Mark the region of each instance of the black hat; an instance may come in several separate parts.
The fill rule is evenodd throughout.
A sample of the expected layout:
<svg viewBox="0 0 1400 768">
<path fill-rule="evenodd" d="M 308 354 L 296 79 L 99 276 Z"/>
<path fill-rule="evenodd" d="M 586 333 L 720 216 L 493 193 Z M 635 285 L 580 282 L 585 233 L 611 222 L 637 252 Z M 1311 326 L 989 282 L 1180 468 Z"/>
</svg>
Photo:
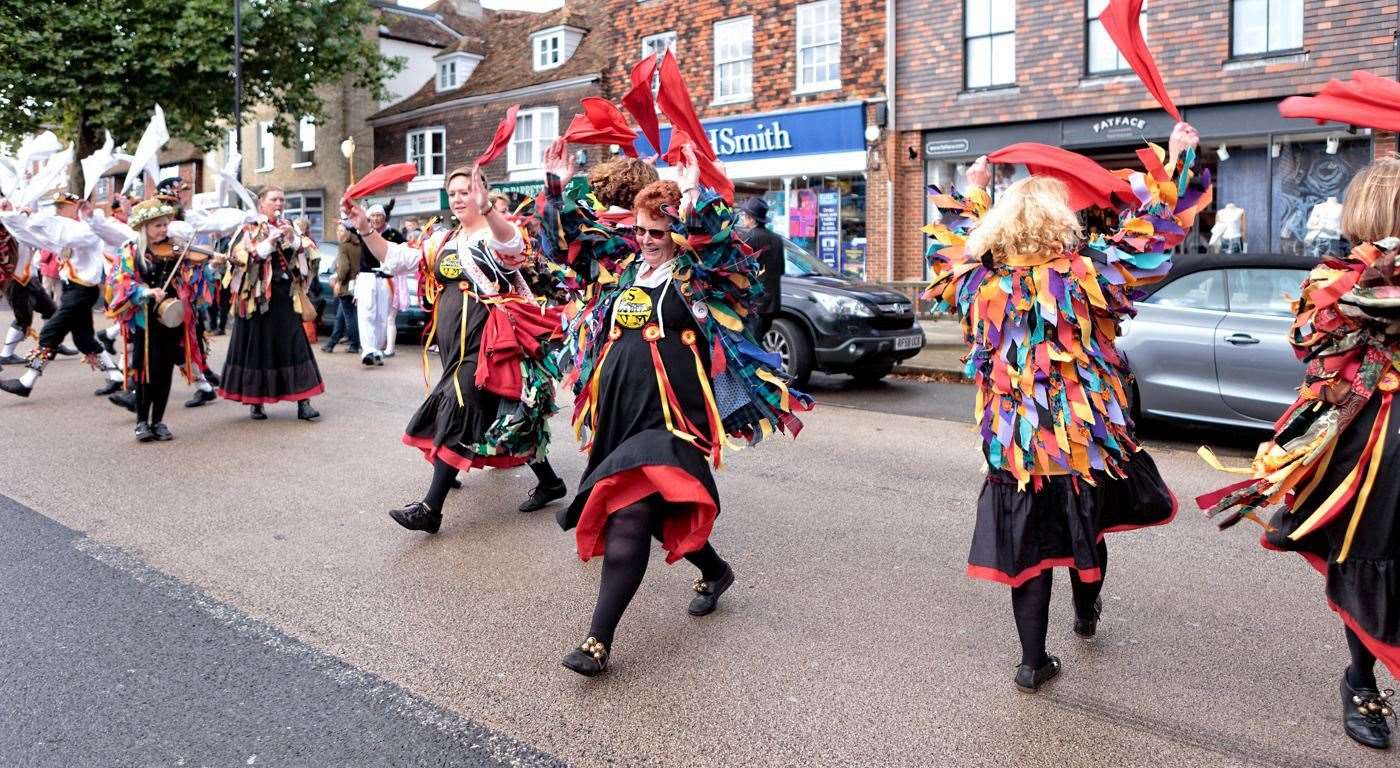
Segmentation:
<svg viewBox="0 0 1400 768">
<path fill-rule="evenodd" d="M 176 188 L 184 183 L 182 179 L 177 176 L 164 178 L 156 184 L 156 191 L 157 195 L 173 196 L 177 194 Z"/>
<path fill-rule="evenodd" d="M 741 205 L 740 209 L 751 216 L 755 221 L 761 224 L 765 223 L 767 219 L 769 207 L 766 201 L 763 197 L 750 197 Z"/>
</svg>

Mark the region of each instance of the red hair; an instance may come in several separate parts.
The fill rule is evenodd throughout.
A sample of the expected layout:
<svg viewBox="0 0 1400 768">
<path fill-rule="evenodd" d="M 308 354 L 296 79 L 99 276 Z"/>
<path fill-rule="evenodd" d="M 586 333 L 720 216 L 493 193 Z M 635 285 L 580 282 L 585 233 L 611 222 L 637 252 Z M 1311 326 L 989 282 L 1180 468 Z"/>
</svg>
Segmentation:
<svg viewBox="0 0 1400 768">
<path fill-rule="evenodd" d="M 634 212 L 647 212 L 656 217 L 660 218 L 668 215 L 663 208 L 670 207 L 674 208 L 680 205 L 681 193 L 679 186 L 673 181 L 661 180 L 650 183 L 637 193 L 633 206 Z"/>
</svg>

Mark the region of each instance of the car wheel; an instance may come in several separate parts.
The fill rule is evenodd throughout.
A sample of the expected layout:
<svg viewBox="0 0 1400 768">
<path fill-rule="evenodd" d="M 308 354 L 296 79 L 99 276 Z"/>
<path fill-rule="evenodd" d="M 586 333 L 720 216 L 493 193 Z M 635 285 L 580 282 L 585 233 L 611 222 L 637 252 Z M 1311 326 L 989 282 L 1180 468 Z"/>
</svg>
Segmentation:
<svg viewBox="0 0 1400 768">
<path fill-rule="evenodd" d="M 872 385 L 880 381 L 891 373 L 893 369 L 893 363 L 888 363 L 877 366 L 850 371 L 850 374 L 856 383 L 864 385 Z"/>
<path fill-rule="evenodd" d="M 806 384 L 812 371 L 813 363 L 813 354 L 811 346 L 803 330 L 792 321 L 787 319 L 779 319 L 774 321 L 762 340 L 763 347 L 768 351 L 779 356 L 782 371 L 790 376 L 799 387 Z"/>
</svg>

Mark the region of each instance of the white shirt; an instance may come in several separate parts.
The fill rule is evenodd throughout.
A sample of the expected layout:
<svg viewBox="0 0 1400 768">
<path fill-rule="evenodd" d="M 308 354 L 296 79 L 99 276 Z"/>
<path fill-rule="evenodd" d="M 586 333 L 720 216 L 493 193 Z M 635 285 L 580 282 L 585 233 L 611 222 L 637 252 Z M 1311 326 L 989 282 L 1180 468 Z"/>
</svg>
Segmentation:
<svg viewBox="0 0 1400 768">
<path fill-rule="evenodd" d="M 101 283 L 106 263 L 103 252 L 105 243 L 89 222 L 97 220 L 98 228 L 102 227 L 104 217 L 95 216 L 87 222 L 65 218 L 52 212 L 43 212 L 28 216 L 21 212 L 12 211 L 0 214 L 0 220 L 16 239 L 32 247 L 62 254 L 66 251 L 67 256 L 60 273 L 64 281 L 86 286 L 94 286 Z"/>
</svg>

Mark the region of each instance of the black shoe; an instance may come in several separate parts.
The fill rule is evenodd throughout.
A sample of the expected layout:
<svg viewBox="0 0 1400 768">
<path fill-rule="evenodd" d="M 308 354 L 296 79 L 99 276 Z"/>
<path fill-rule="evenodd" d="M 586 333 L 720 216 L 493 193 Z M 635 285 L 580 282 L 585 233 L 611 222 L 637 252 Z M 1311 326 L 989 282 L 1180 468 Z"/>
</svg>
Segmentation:
<svg viewBox="0 0 1400 768">
<path fill-rule="evenodd" d="M 258 404 L 250 406 L 250 418 L 253 420 L 265 420 L 268 418 L 263 405 Z"/>
<path fill-rule="evenodd" d="M 463 488 L 464 484 L 460 477 L 454 477 L 451 482 L 451 488 L 455 490 L 459 490 Z"/>
<path fill-rule="evenodd" d="M 328 342 L 320 346 L 320 348 L 323 353 L 333 353 L 334 351 L 335 344 Z"/>
<path fill-rule="evenodd" d="M 32 388 L 24 385 L 19 379 L 8 379 L 4 380 L 0 380 L 0 390 L 26 398 L 30 396 Z"/>
<path fill-rule="evenodd" d="M 0 356 L 0 365 L 24 365 L 28 362 L 25 358 L 12 354 L 8 355 Z"/>
<path fill-rule="evenodd" d="M 542 484 L 535 487 L 527 498 L 518 508 L 520 512 L 525 513 L 536 511 L 543 508 L 556 500 L 563 498 L 567 495 L 567 486 L 561 479 L 552 484 Z"/>
<path fill-rule="evenodd" d="M 75 348 L 66 345 L 60 344 L 55 351 L 59 355 L 71 357 L 79 354 Z"/>
<path fill-rule="evenodd" d="M 157 423 L 150 428 L 154 432 L 155 440 L 164 442 L 173 440 L 174 438 L 172 433 L 164 423 Z"/>
<path fill-rule="evenodd" d="M 1018 666 L 1015 674 L 1014 681 L 1017 688 L 1026 693 L 1036 693 L 1042 685 L 1051 680 L 1059 674 L 1061 663 L 1056 656 L 1047 656 L 1046 664 L 1037 669 L 1024 664 Z"/>
<path fill-rule="evenodd" d="M 725 573 L 718 579 L 712 582 L 698 579 L 693 586 L 693 590 L 697 593 L 688 606 L 688 613 L 693 616 L 704 616 L 714 611 L 717 606 L 718 598 L 735 582 L 735 577 L 732 567 L 727 567 Z"/>
<path fill-rule="evenodd" d="M 1388 749 L 1391 744 L 1391 727 L 1387 719 L 1395 716 L 1390 700 L 1393 692 L 1389 690 L 1382 693 L 1375 688 L 1352 688 L 1344 672 L 1340 688 L 1343 710 L 1344 731 L 1351 739 L 1365 746 L 1377 749 Z"/>
<path fill-rule="evenodd" d="M 297 418 L 306 421 L 313 421 L 319 418 L 320 414 L 311 405 L 309 400 L 298 401 Z"/>
<path fill-rule="evenodd" d="M 593 637 L 589 637 L 579 647 L 572 650 L 562 659 L 562 665 L 584 676 L 593 677 L 603 672 L 607 667 L 610 652 L 604 645 Z"/>
<path fill-rule="evenodd" d="M 352 345 L 347 348 L 347 353 L 354 354 L 361 354 L 361 348 L 357 345 Z"/>
<path fill-rule="evenodd" d="M 361 358 L 362 365 L 366 367 L 372 367 L 376 365 L 376 354 L 372 352 L 363 355 Z"/>
<path fill-rule="evenodd" d="M 120 381 L 108 380 L 103 386 L 94 391 L 94 396 L 103 397 L 111 395 L 123 389 L 123 383 Z"/>
<path fill-rule="evenodd" d="M 147 422 L 142 421 L 137 424 L 135 428 L 135 436 L 138 441 L 144 443 L 156 440 L 156 436 Z"/>
<path fill-rule="evenodd" d="M 440 512 L 435 512 L 421 501 L 411 503 L 399 509 L 390 510 L 389 515 L 403 527 L 412 530 L 419 530 L 435 535 L 440 529 L 442 518 Z"/>
<path fill-rule="evenodd" d="M 1086 620 L 1076 616 L 1073 628 L 1074 633 L 1081 638 L 1085 640 L 1092 640 L 1096 634 L 1098 621 L 1101 616 L 1103 608 L 1103 603 L 1101 598 L 1097 598 L 1093 608 L 1093 615 L 1091 619 Z"/>
<path fill-rule="evenodd" d="M 115 341 L 104 332 L 100 332 L 95 335 L 97 339 L 109 355 L 116 355 L 116 350 Z"/>
<path fill-rule="evenodd" d="M 123 391 L 108 396 L 108 400 L 115 405 L 122 407 L 135 414 L 137 405 L 136 396 L 134 391 Z"/>
<path fill-rule="evenodd" d="M 211 370 L 206 370 L 202 372 L 206 381 L 212 387 L 218 388 L 217 387 L 221 386 L 221 378 L 218 374 Z"/>
<path fill-rule="evenodd" d="M 207 390 L 197 389 L 191 398 L 184 403 L 184 407 L 191 408 L 199 407 L 218 399 L 216 393 L 211 390 Z"/>
</svg>

